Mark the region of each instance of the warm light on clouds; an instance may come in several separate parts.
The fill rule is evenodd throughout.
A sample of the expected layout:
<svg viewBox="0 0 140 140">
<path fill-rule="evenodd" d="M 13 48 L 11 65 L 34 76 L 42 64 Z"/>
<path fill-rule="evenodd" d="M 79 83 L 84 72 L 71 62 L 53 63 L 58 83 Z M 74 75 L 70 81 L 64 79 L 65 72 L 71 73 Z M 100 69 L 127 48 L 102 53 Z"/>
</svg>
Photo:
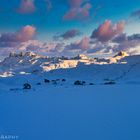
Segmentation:
<svg viewBox="0 0 140 140">
<path fill-rule="evenodd" d="M 0 17 L 1 21 L 0 28 L 0 54 L 7 55 L 11 51 L 33 51 L 37 53 L 41 53 L 47 55 L 74 55 L 80 53 L 88 54 L 92 55 L 96 54 L 103 55 L 104 53 L 111 54 L 115 53 L 122 50 L 126 51 L 131 54 L 140 52 L 140 28 L 139 30 L 140 22 L 140 6 L 139 8 L 140 1 L 135 1 L 135 3 L 130 1 L 127 6 L 125 2 L 118 0 L 110 1 L 103 0 L 102 2 L 98 0 L 93 1 L 91 0 L 23 0 L 13 1 L 5 0 L 0 2 Z M 119 7 L 115 8 L 117 4 Z M 10 4 L 7 6 L 6 4 Z"/>
<path fill-rule="evenodd" d="M 22 28 L 18 31 L 14 33 L 2 33 L 0 37 L 0 42 L 24 42 L 32 39 L 35 34 L 36 28 L 32 26 L 26 25 L 28 26 L 26 26 Z"/>
<path fill-rule="evenodd" d="M 125 25 L 125 22 L 123 21 L 121 21 L 115 24 L 112 24 L 110 20 L 106 20 L 103 24 L 101 24 L 98 28 L 94 30 L 91 36 L 91 38 L 96 39 L 102 42 L 105 42 L 110 40 L 117 35 L 122 33 L 124 29 Z"/>
<path fill-rule="evenodd" d="M 63 17 L 64 20 L 82 20 L 88 18 L 90 14 L 89 10 L 91 9 L 92 5 L 89 3 L 87 3 L 83 4 L 84 0 L 69 0 L 70 9 L 67 11 Z"/>
</svg>

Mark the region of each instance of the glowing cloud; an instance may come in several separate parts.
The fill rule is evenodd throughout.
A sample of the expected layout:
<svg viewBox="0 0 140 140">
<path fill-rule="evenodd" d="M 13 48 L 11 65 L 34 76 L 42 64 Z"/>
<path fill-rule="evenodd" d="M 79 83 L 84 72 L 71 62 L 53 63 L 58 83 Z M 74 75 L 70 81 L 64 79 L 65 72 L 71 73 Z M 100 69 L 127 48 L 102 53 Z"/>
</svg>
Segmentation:
<svg viewBox="0 0 140 140">
<path fill-rule="evenodd" d="M 121 21 L 115 24 L 112 24 L 110 20 L 106 20 L 103 24 L 101 24 L 98 28 L 94 30 L 91 36 L 91 38 L 96 39 L 99 41 L 104 42 L 106 42 L 110 40 L 116 36 L 117 35 L 122 33 L 124 29 L 125 25 L 125 22 L 123 21 Z"/>
<path fill-rule="evenodd" d="M 36 29 L 35 27 L 28 25 L 22 28 L 18 31 L 14 33 L 2 33 L 0 37 L 0 46 L 3 47 L 12 47 L 17 45 L 17 43 L 25 42 L 29 40 L 33 39 L 34 35 L 35 35 Z"/>
<path fill-rule="evenodd" d="M 64 20 L 76 20 L 74 19 L 78 20 L 81 20 L 89 17 L 90 13 L 89 10 L 91 9 L 92 5 L 89 3 L 87 3 L 83 4 L 83 0 L 69 0 L 70 9 L 67 11 L 63 17 Z"/>
</svg>

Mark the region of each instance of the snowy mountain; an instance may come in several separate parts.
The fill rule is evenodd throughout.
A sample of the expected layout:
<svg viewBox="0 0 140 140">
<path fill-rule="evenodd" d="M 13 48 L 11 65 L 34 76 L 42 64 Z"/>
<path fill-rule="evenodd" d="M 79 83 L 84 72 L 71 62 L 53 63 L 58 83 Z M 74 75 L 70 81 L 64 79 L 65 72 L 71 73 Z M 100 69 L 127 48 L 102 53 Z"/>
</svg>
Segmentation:
<svg viewBox="0 0 140 140">
<path fill-rule="evenodd" d="M 27 140 L 33 140 L 46 138 L 49 140 L 57 140 L 55 139 L 70 140 L 74 139 L 81 140 L 91 139 L 100 140 L 106 139 L 117 140 L 130 140 L 137 139 L 136 137 L 139 133 L 140 104 L 139 100 L 140 96 L 139 92 L 140 86 L 140 55 L 134 56 L 129 56 L 122 52 L 110 58 L 101 59 L 95 58 L 89 58 L 83 54 L 72 58 L 67 58 L 63 57 L 59 58 L 53 58 L 40 56 L 33 53 L 29 53 L 12 54 L 0 63 L 1 76 L 0 79 L 0 101 L 1 105 L 0 110 L 1 110 L 0 129 L 3 134 L 11 134 L 16 136 L 20 139 Z"/>
<path fill-rule="evenodd" d="M 10 53 L 9 57 L 5 58 L 1 63 L 0 61 L 0 69 L 1 73 L 7 72 L 8 73 L 14 73 L 16 74 L 24 72 L 27 73 L 32 73 L 37 72 L 48 71 L 57 69 L 72 68 L 76 67 L 80 64 L 82 63 L 86 65 L 95 64 L 109 64 L 114 63 L 128 55 L 122 52 L 121 52 L 117 55 L 114 57 L 106 59 L 90 58 L 82 54 L 72 58 L 62 57 L 46 57 L 35 54 L 31 52 L 27 52 L 25 53 L 21 53 L 17 54 L 13 53 Z"/>
<path fill-rule="evenodd" d="M 28 79 L 32 79 L 31 77 L 39 75 L 42 75 L 42 77 L 48 77 L 51 79 L 59 79 L 57 78 L 64 79 L 62 78 L 68 79 L 72 82 L 71 83 L 75 80 L 83 80 L 94 83 L 98 84 L 111 82 L 120 83 L 140 83 L 140 71 L 139 73 L 140 65 L 140 55 L 133 56 L 129 56 L 128 54 L 124 52 L 120 52 L 114 56 L 109 58 L 90 58 L 82 54 L 79 55 L 75 57 L 70 58 L 64 57 L 47 57 L 38 55 L 31 52 L 28 52 L 24 53 L 16 54 L 12 53 L 0 63 L 0 76 L 3 77 L 7 77 L 11 76 L 14 77 L 23 75 L 23 79 L 27 78 Z M 37 78 L 38 79 L 41 77 Z"/>
<path fill-rule="evenodd" d="M 52 70 L 56 69 L 65 68 L 71 68 L 75 67 L 80 63 L 91 64 L 95 62 L 95 60 L 94 59 L 90 59 L 84 55 L 79 55 L 73 58 L 69 59 L 65 57 L 46 57 L 37 55 L 31 52 L 25 52 L 27 53 L 13 54 L 12 53 L 8 56 L 10 57 L 5 58 L 0 64 L 0 71 L 2 76 L 4 72 L 10 75 L 11 73 L 15 74 L 22 73 L 30 73 L 43 72 Z"/>
</svg>

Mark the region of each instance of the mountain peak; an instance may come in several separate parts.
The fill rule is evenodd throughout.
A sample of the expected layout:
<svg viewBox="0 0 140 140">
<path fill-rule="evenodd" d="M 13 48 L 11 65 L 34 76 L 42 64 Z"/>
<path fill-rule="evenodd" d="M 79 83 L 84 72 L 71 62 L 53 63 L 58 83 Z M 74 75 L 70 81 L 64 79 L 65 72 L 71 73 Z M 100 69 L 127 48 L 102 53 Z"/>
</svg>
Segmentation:
<svg viewBox="0 0 140 140">
<path fill-rule="evenodd" d="M 34 57 L 38 56 L 38 55 L 32 52 L 22 52 L 18 53 L 12 52 L 9 54 L 9 57 Z"/>
<path fill-rule="evenodd" d="M 129 55 L 124 51 L 121 51 L 116 55 L 113 57 L 119 57 L 117 56 L 121 57 L 124 57 Z"/>
<path fill-rule="evenodd" d="M 78 54 L 75 58 L 74 56 L 74 59 L 79 60 L 88 60 L 89 59 L 86 55 L 82 54 Z"/>
<path fill-rule="evenodd" d="M 32 52 L 22 52 L 18 54 L 14 53 L 10 53 L 9 57 L 5 58 L 2 62 L 0 62 L 0 72 L 1 76 L 4 72 L 16 73 L 17 74 L 21 72 L 29 73 L 40 72 L 46 72 L 57 69 L 65 69 L 77 67 L 83 65 L 99 65 L 106 64 L 121 63 L 121 60 L 127 56 L 129 55 L 126 52 L 122 51 L 115 56 L 110 58 L 106 58 L 100 59 L 90 58 L 83 54 L 80 54 L 75 57 L 70 58 L 64 57 L 50 57 L 38 55 Z M 130 57 L 131 57 L 129 61 L 133 59 L 131 55 Z"/>
</svg>

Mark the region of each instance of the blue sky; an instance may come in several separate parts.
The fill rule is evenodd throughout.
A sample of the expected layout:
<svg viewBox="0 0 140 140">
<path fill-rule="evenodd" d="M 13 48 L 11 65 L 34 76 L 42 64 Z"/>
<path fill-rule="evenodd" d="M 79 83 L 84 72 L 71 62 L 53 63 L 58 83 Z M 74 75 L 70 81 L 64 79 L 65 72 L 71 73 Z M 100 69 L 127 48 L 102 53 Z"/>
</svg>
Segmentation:
<svg viewBox="0 0 140 140">
<path fill-rule="evenodd" d="M 39 40 L 44 42 L 48 42 L 53 41 L 53 37 L 61 35 L 66 32 L 73 29 L 80 30 L 78 31 L 82 34 L 70 39 L 73 40 L 77 40 L 85 36 L 90 36 L 95 29 L 99 27 L 105 20 L 110 20 L 114 24 L 120 21 L 125 21 L 125 25 L 124 32 L 130 35 L 140 32 L 140 27 L 139 29 L 140 22 L 138 14 L 132 17 L 131 14 L 136 11 L 139 11 L 140 7 L 140 0 L 84 0 L 29 0 L 0 0 L 0 34 L 19 31 L 18 30 L 21 28 L 28 25 L 36 27 L 36 33 L 35 38 Z M 71 18 L 68 14 L 72 14 L 72 10 L 78 13 Z M 71 42 L 68 39 L 67 42 Z M 78 3 L 76 6 L 76 1 Z"/>
<path fill-rule="evenodd" d="M 11 0 L 13 1 L 5 0 L 1 0 L 0 3 L 0 7 L 1 11 L 0 16 L 0 31 L 3 32 L 13 31 L 16 30 L 22 26 L 29 25 L 35 25 L 38 30 L 39 35 L 38 35 L 40 39 L 44 39 L 51 35 L 64 32 L 69 29 L 74 28 L 78 28 L 84 32 L 85 34 L 89 34 L 90 30 L 92 31 L 97 26 L 106 19 L 107 19 L 111 20 L 115 22 L 119 20 L 128 20 L 129 17 L 131 13 L 132 12 L 138 9 L 139 9 L 140 1 L 138 0 L 133 0 L 135 1 L 129 0 L 99 0 L 91 0 L 92 7 L 90 11 L 90 15 L 89 19 L 86 20 L 88 21 L 79 21 L 75 20 L 69 21 L 64 21 L 62 18 L 65 13 L 68 9 L 69 8 L 68 4 L 68 0 L 53 0 L 51 1 L 52 5 L 52 9 L 48 10 L 46 9 L 47 5 L 45 1 L 46 0 L 35 0 L 36 11 L 34 13 L 28 14 L 20 14 L 16 12 L 16 7 L 17 9 L 20 3 L 20 0 Z M 139 23 L 140 22 L 136 20 L 136 22 L 138 22 Z M 135 24 L 137 23 L 132 23 Z"/>
</svg>

